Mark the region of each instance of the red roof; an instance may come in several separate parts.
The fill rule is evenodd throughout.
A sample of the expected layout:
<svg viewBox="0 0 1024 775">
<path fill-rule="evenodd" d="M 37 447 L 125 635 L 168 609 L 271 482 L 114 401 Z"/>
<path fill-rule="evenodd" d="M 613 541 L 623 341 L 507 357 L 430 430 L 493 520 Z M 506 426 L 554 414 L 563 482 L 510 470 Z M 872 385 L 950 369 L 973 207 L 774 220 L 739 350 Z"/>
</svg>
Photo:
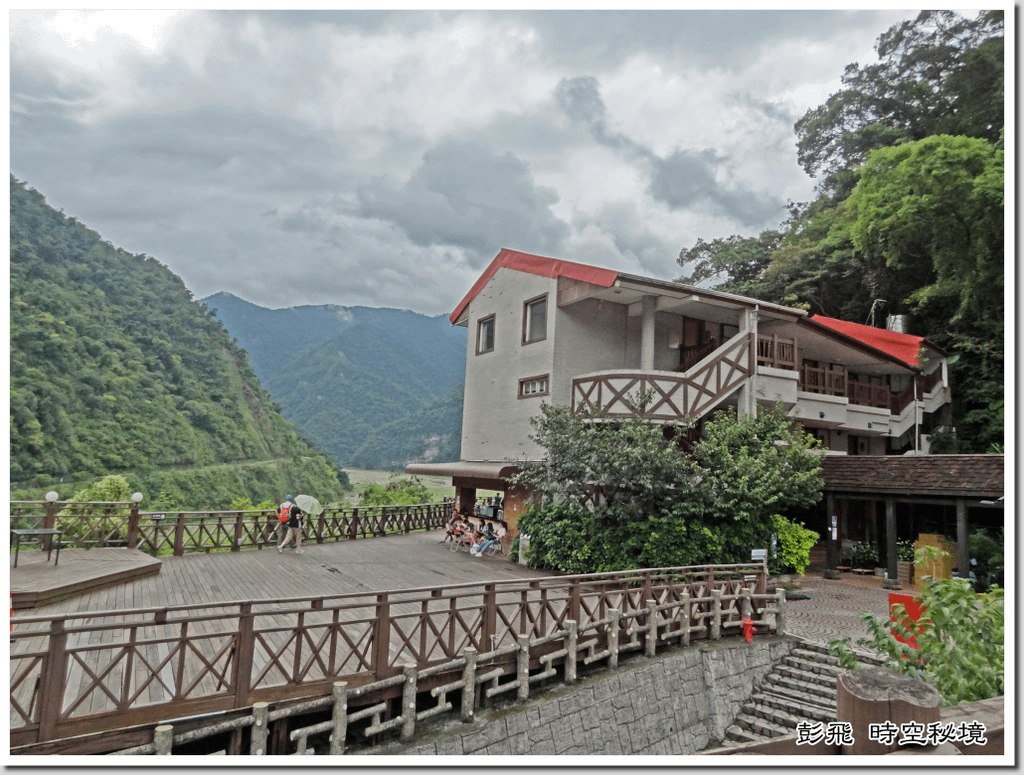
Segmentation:
<svg viewBox="0 0 1024 775">
<path fill-rule="evenodd" d="M 920 366 L 919 353 L 926 340 L 922 337 L 910 335 L 818 315 L 814 315 L 809 319 L 816 322 L 892 356 L 915 368 Z"/>
<path fill-rule="evenodd" d="M 582 264 L 524 253 L 503 248 L 472 287 L 450 316 L 450 322 L 454 325 L 466 308 L 492 277 L 502 267 L 549 278 L 565 277 L 609 288 L 615 281 L 619 273 L 615 271 Z"/>
</svg>

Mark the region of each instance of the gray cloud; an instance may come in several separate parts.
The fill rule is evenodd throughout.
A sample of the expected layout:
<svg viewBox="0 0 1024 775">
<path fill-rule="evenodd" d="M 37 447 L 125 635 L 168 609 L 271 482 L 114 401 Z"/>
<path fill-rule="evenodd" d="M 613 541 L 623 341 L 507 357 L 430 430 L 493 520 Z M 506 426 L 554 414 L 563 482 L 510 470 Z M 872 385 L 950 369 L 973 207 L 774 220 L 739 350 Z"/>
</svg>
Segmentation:
<svg viewBox="0 0 1024 775">
<path fill-rule="evenodd" d="M 745 227 L 759 227 L 778 222 L 785 214 L 784 202 L 777 197 L 752 191 L 742 186 L 728 186 L 719 182 L 719 174 L 726 169 L 731 159 L 710 148 L 701 151 L 677 150 L 667 158 L 658 157 L 654 152 L 620 133 L 609 133 L 606 123 L 606 108 L 600 96 L 597 79 L 590 75 L 560 81 L 555 92 L 556 103 L 570 118 L 587 126 L 598 143 L 614 149 L 630 160 L 642 162 L 650 174 L 649 192 L 653 198 L 664 203 L 673 209 L 698 209 L 734 218 Z"/>
<path fill-rule="evenodd" d="M 423 155 L 423 163 L 400 188 L 381 180 L 359 188 L 358 195 L 362 214 L 390 222 L 404 231 L 415 244 L 423 246 L 445 245 L 464 249 L 471 266 L 482 267 L 502 246 L 513 246 L 523 250 L 556 254 L 569 229 L 567 225 L 553 216 L 549 208 L 559 200 L 555 190 L 535 185 L 528 166 L 511 153 L 502 153 L 467 142 L 444 142 Z"/>
</svg>

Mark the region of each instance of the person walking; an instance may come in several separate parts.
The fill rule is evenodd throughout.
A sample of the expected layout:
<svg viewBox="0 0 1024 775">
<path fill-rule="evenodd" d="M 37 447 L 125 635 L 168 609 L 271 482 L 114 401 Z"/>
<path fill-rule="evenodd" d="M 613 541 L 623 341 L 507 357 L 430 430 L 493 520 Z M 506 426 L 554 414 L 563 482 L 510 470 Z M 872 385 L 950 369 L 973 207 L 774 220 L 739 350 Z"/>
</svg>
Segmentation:
<svg viewBox="0 0 1024 775">
<path fill-rule="evenodd" d="M 301 547 L 301 518 L 303 513 L 299 506 L 293 503 L 288 512 L 287 523 L 287 531 L 277 547 L 279 553 L 283 553 L 284 546 L 288 544 L 290 540 L 294 539 L 297 554 L 303 554 Z"/>
<path fill-rule="evenodd" d="M 278 513 L 279 515 L 279 522 L 277 528 L 277 544 L 281 545 L 288 530 L 287 524 L 291 508 L 294 506 L 294 496 L 288 493 L 284 502 L 280 504 Z"/>
</svg>

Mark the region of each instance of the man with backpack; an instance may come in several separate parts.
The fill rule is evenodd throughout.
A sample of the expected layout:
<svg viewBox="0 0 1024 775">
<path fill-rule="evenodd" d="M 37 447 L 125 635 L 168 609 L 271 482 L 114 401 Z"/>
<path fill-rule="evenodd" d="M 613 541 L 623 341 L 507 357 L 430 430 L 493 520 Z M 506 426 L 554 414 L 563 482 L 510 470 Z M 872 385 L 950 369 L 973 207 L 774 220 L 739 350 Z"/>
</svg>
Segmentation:
<svg viewBox="0 0 1024 775">
<path fill-rule="evenodd" d="M 294 504 L 294 495 L 288 494 L 285 501 L 279 506 L 279 521 L 277 529 L 277 542 L 280 550 L 280 546 L 284 544 L 284 540 L 285 536 L 288 531 L 288 524 L 290 513 L 292 508 L 299 508 Z M 296 546 L 293 541 L 292 546 Z"/>
<path fill-rule="evenodd" d="M 281 519 L 286 520 L 278 525 L 281 530 L 280 525 L 284 526 L 286 531 L 280 540 L 277 548 L 279 553 L 283 553 L 283 547 L 293 540 L 297 555 L 304 553 L 301 547 L 301 518 L 302 512 L 299 506 L 293 503 L 290 495 L 281 506 Z M 290 505 L 286 512 L 285 507 L 286 503 Z"/>
</svg>

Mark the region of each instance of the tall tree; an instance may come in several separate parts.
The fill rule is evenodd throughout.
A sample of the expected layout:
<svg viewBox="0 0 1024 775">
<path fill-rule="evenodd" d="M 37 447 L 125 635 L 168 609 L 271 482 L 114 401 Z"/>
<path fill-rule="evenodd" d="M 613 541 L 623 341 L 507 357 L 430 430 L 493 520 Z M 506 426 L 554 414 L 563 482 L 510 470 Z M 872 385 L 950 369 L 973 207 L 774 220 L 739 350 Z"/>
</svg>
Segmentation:
<svg viewBox="0 0 1024 775">
<path fill-rule="evenodd" d="M 880 62 L 862 68 L 858 63 L 849 64 L 842 79 L 843 88 L 830 96 L 826 103 L 808 111 L 796 124 L 799 162 L 811 176 L 830 175 L 862 165 L 870 150 L 940 134 L 957 134 L 997 141 L 1003 125 L 1003 11 L 982 11 L 971 20 L 948 10 L 921 12 L 916 19 L 895 26 L 881 36 L 876 47 Z M 825 188 L 832 184 L 826 177 Z"/>
</svg>

